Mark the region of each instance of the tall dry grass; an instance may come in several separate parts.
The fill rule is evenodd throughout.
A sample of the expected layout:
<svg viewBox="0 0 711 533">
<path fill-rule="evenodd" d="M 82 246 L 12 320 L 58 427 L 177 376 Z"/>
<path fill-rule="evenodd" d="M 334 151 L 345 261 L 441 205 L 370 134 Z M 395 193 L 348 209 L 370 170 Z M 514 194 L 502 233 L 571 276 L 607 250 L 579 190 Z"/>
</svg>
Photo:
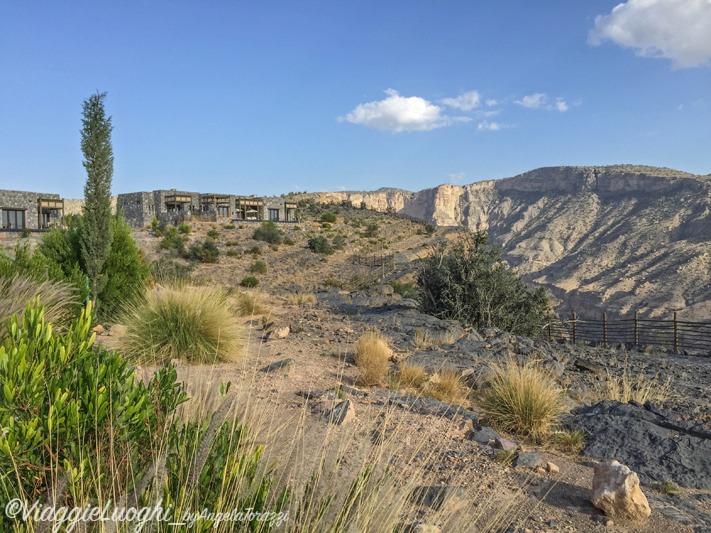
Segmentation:
<svg viewBox="0 0 711 533">
<path fill-rule="evenodd" d="M 621 375 L 617 376 L 613 376 L 608 371 L 606 380 L 598 388 L 598 396 L 602 399 L 618 401 L 624 403 L 635 401 L 643 404 L 649 400 L 660 402 L 665 401 L 669 396 L 671 388 L 671 377 L 664 381 L 658 375 L 651 379 L 639 374 L 633 376 L 630 371 L 628 362 L 625 361 Z"/>
<path fill-rule="evenodd" d="M 175 358 L 191 363 L 210 363 L 240 359 L 243 351 L 243 329 L 235 319 L 223 291 L 207 287 L 184 286 L 179 288 L 164 288 L 150 292 L 145 297 L 127 307 L 120 320 L 127 328 L 127 334 L 120 339 L 120 352 L 142 364 L 164 364 Z"/>
<path fill-rule="evenodd" d="M 376 331 L 371 331 L 363 334 L 360 338 L 357 344 L 355 354 L 355 362 L 360 372 L 358 380 L 359 384 L 363 386 L 369 386 L 381 384 L 390 367 L 389 359 L 391 352 L 386 338 L 380 333 Z"/>
<path fill-rule="evenodd" d="M 240 316 L 251 316 L 267 314 L 269 310 L 268 306 L 265 304 L 266 296 L 262 291 L 241 291 L 236 297 L 235 309 Z"/>
<path fill-rule="evenodd" d="M 539 436 L 547 433 L 558 420 L 564 409 L 562 398 L 563 392 L 548 373 L 533 365 L 521 365 L 512 361 L 499 365 L 492 365 L 493 373 L 490 385 L 482 391 L 482 409 L 493 424 L 505 431 L 524 436 Z"/>
<path fill-rule="evenodd" d="M 20 275 L 16 275 L 10 278 L 0 277 L 0 339 L 5 333 L 5 324 L 15 313 L 21 319 L 28 301 L 38 298 L 44 310 L 46 320 L 58 325 L 62 325 L 73 316 L 72 308 L 80 304 L 76 291 L 71 284 L 55 281 L 35 281 Z"/>
</svg>

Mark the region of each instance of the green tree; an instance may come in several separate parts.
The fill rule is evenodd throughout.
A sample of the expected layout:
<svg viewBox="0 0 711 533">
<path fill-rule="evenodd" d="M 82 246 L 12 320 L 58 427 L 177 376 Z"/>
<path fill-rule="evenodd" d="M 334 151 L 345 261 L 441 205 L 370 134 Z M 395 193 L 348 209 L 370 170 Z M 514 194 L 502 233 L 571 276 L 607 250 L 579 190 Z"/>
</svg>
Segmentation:
<svg viewBox="0 0 711 533">
<path fill-rule="evenodd" d="M 488 235 L 484 232 L 463 234 L 459 241 L 452 245 L 440 244 L 423 262 L 417 278 L 417 284 L 421 294 L 421 305 L 423 312 L 445 319 L 456 319 L 479 328 L 493 326 L 515 334 L 536 337 L 542 335 L 544 326 L 550 318 L 549 304 L 545 289 L 531 290 L 524 284 L 516 271 L 509 268 L 502 258 L 501 249 L 488 243 Z"/>
<path fill-rule="evenodd" d="M 111 213 L 111 189 L 114 159 L 111 141 L 112 126 L 110 117 L 106 116 L 104 105 L 106 93 L 96 93 L 83 102 L 83 127 L 81 131 L 81 148 L 84 158 L 83 164 L 87 173 L 87 179 L 84 189 L 85 202 L 83 210 L 83 230 L 80 234 L 80 255 L 83 268 L 89 278 L 90 291 L 92 299 L 96 300 L 107 282 L 107 278 L 102 275 L 104 264 L 110 252 L 112 240 Z"/>
</svg>

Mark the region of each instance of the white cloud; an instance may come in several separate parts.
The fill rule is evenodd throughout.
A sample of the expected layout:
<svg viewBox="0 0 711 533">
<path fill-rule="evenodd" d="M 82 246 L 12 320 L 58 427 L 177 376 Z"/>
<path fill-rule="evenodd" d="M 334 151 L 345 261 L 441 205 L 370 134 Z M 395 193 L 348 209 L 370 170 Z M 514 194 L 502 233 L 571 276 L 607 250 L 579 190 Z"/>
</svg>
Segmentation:
<svg viewBox="0 0 711 533">
<path fill-rule="evenodd" d="M 469 92 L 461 94 L 461 95 L 455 98 L 446 98 L 441 100 L 441 103 L 447 106 L 464 111 L 469 111 L 479 106 L 481 97 L 477 91 L 474 90 Z"/>
<path fill-rule="evenodd" d="M 589 32 L 588 43 L 596 47 L 607 39 L 622 46 L 636 49 L 636 55 L 643 57 L 663 57 L 672 60 L 674 68 L 688 68 L 710 63 L 711 57 L 711 0 L 631 0 L 616 6 L 609 15 L 600 15 L 595 18 L 595 27 Z"/>
<path fill-rule="evenodd" d="M 555 107 L 558 111 L 563 112 L 567 111 L 569 108 L 568 104 L 566 102 L 563 98 L 558 97 L 557 99 L 556 97 Z"/>
<path fill-rule="evenodd" d="M 519 100 L 515 100 L 515 103 L 527 108 L 533 108 L 531 109 L 539 108 L 545 104 L 547 100 L 547 97 L 545 93 L 535 93 L 530 95 L 525 96 Z"/>
<path fill-rule="evenodd" d="M 497 100 L 493 99 L 487 99 L 486 101 L 486 105 L 490 107 L 498 105 L 499 103 Z"/>
<path fill-rule="evenodd" d="M 480 131 L 486 131 L 484 130 L 493 131 L 497 131 L 505 127 L 503 124 L 495 122 L 483 121 L 478 124 L 477 128 Z"/>
<path fill-rule="evenodd" d="M 464 172 L 460 172 L 456 173 L 452 173 L 448 174 L 450 181 L 452 184 L 456 184 L 460 182 L 466 177 L 466 173 Z"/>
<path fill-rule="evenodd" d="M 428 131 L 458 122 L 466 122 L 472 120 L 467 117 L 453 117 L 442 114 L 444 109 L 420 97 L 403 97 L 395 90 L 389 88 L 386 92 L 387 98 L 380 101 L 369 102 L 358 106 L 346 116 L 345 120 L 351 123 L 373 128 L 395 132 L 410 131 Z"/>
</svg>

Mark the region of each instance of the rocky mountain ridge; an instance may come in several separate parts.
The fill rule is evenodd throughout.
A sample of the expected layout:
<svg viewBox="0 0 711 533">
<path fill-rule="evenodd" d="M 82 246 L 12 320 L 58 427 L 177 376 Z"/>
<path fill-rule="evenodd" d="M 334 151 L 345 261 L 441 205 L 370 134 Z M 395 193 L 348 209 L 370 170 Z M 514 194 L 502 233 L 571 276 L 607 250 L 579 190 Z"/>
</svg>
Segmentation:
<svg viewBox="0 0 711 533">
<path fill-rule="evenodd" d="M 507 260 L 519 269 L 526 281 L 548 288 L 560 302 L 559 310 L 565 314 L 574 310 L 592 317 L 605 311 L 612 315 L 629 316 L 637 309 L 642 317 L 668 317 L 675 311 L 686 320 L 711 320 L 711 176 L 700 176 L 664 168 L 625 165 L 602 167 L 550 167 L 538 169 L 505 179 L 483 181 L 461 186 L 446 184 L 416 192 L 393 189 L 364 192 L 353 191 L 317 194 L 323 202 L 347 201 L 379 210 L 389 209 L 446 226 L 460 226 L 473 230 L 487 230 L 495 242 L 502 246 Z"/>
</svg>

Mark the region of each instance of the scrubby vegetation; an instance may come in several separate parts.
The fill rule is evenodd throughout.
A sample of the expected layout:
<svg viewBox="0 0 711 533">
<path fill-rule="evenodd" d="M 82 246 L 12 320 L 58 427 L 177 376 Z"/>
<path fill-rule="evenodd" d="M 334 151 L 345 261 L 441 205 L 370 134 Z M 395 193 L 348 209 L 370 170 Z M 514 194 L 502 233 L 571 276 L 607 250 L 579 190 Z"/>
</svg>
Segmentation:
<svg viewBox="0 0 711 533">
<path fill-rule="evenodd" d="M 195 363 L 209 363 L 240 358 L 242 347 L 242 329 L 233 317 L 223 292 L 215 289 L 191 286 L 179 288 L 165 288 L 150 293 L 144 298 L 130 306 L 120 319 L 128 330 L 126 336 L 121 339 L 121 349 L 125 355 L 142 363 L 163 364 L 175 358 Z"/>
<path fill-rule="evenodd" d="M 282 231 L 278 229 L 273 221 L 266 221 L 261 224 L 261 226 L 255 230 L 252 237 L 254 240 L 266 242 L 270 244 L 281 244 L 284 235 Z"/>
<path fill-rule="evenodd" d="M 391 351 L 388 345 L 387 340 L 383 335 L 378 332 L 373 331 L 364 333 L 360 338 L 357 345 L 355 355 L 355 362 L 360 372 L 358 380 L 361 385 L 366 386 L 377 385 L 382 383 L 390 365 L 389 360 Z"/>
<path fill-rule="evenodd" d="M 308 247 L 315 253 L 319 253 L 329 255 L 333 254 L 335 251 L 331 245 L 326 237 L 320 236 L 309 239 L 308 243 Z"/>
<path fill-rule="evenodd" d="M 249 276 L 245 277 L 241 280 L 240 285 L 247 288 L 253 288 L 258 286 L 259 284 L 259 280 L 254 276 Z"/>
<path fill-rule="evenodd" d="M 262 273 L 262 274 L 267 272 L 267 267 L 266 263 L 260 260 L 258 260 L 250 266 L 249 270 L 253 273 Z"/>
<path fill-rule="evenodd" d="M 515 270 L 509 269 L 502 258 L 500 249 L 490 244 L 486 233 L 463 234 L 453 246 L 439 245 L 423 263 L 416 280 L 421 294 L 421 307 L 424 312 L 440 318 L 459 320 L 479 328 L 488 327 L 497 327 L 515 334 L 537 337 L 542 335 L 544 326 L 551 318 L 548 299 L 544 289 L 531 290 L 521 280 Z"/>
<path fill-rule="evenodd" d="M 219 260 L 219 250 L 214 240 L 207 238 L 205 240 L 196 242 L 190 246 L 187 254 L 187 258 L 204 263 L 217 263 Z"/>
</svg>

